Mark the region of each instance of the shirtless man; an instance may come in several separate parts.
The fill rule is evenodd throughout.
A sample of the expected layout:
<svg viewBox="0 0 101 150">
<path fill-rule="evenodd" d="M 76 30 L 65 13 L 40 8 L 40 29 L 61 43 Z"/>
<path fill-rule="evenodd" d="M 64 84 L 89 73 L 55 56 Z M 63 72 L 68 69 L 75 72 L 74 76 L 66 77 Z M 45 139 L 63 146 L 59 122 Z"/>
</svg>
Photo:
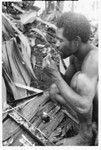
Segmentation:
<svg viewBox="0 0 101 150">
<path fill-rule="evenodd" d="M 88 21 L 84 15 L 68 12 L 66 13 L 62 14 L 60 18 L 57 21 L 57 30 L 56 35 L 60 42 L 59 47 L 61 53 L 61 57 L 64 59 L 70 56 L 70 60 L 69 71 L 67 69 L 66 75 L 64 80 L 60 73 L 56 64 L 50 57 L 49 60 L 50 64 L 46 62 L 45 70 L 50 76 L 53 79 L 54 83 L 51 87 L 50 90 L 50 94 L 51 98 L 58 102 L 65 107 L 69 105 L 72 109 L 76 111 L 79 121 L 80 125 L 80 129 L 79 134 L 75 136 L 70 138 L 64 139 L 58 142 L 57 145 L 91 145 L 92 143 L 92 116 L 93 104 L 93 100 L 96 94 L 97 89 L 98 75 L 98 51 L 96 47 L 90 43 L 89 39 L 91 34 L 90 25 Z"/>
</svg>

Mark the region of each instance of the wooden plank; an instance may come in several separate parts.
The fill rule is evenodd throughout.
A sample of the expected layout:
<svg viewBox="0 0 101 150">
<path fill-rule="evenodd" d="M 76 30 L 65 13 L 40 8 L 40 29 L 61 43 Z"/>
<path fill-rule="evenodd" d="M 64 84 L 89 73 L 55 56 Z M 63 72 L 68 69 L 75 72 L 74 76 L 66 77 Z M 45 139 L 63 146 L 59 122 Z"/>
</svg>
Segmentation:
<svg viewBox="0 0 101 150">
<path fill-rule="evenodd" d="M 38 110 L 39 105 L 41 105 L 42 101 L 44 101 L 46 97 L 47 100 L 48 94 L 43 94 L 42 98 L 41 96 L 40 96 L 36 98 L 35 97 L 35 102 L 34 99 L 23 108 L 18 110 L 18 112 L 19 112 L 28 119 L 30 120 L 30 119 L 33 115 L 35 113 L 32 113 L 36 111 L 34 110 Z M 3 140 L 4 140 L 10 136 L 10 134 L 11 136 L 13 132 L 18 128 L 20 131 L 20 127 L 13 121 L 9 118 L 5 121 L 4 120 L 3 127 Z"/>
<path fill-rule="evenodd" d="M 4 140 L 3 144 L 5 144 L 5 140 L 6 140 L 6 146 L 7 145 L 9 145 L 9 141 L 8 139 L 7 141 L 6 139 L 10 137 L 10 140 L 14 140 L 13 141 L 10 145 L 11 146 L 22 146 L 23 145 L 20 141 L 21 138 L 22 140 L 22 135 L 24 135 L 32 144 L 33 146 L 33 144 L 38 145 L 39 145 L 37 141 L 34 139 L 24 130 L 16 123 L 10 118 L 9 118 L 6 123 L 8 124 L 11 123 L 11 125 L 9 127 L 11 127 L 9 131 L 8 128 L 8 126 L 5 124 L 7 128 L 4 128 L 8 130 L 6 132 L 6 130 L 2 133 L 5 133 L 5 138 L 3 135 L 3 142 Z M 9 132 L 11 133 L 8 133 Z M 8 141 L 8 144 L 7 143 Z"/>
<path fill-rule="evenodd" d="M 15 134 L 14 141 L 12 144 L 12 146 L 24 146 L 22 145 L 27 146 L 39 145 L 35 139 L 33 141 L 33 139 L 27 132 L 22 129 L 21 129 L 19 133 L 18 132 L 17 137 Z M 31 144 L 30 145 L 26 144 L 25 143 L 23 137 L 23 135 L 26 139 L 26 142 L 28 140 Z M 22 141 L 22 142 L 21 143 L 21 141 Z"/>
<path fill-rule="evenodd" d="M 12 135 L 12 133 L 18 129 L 19 128 L 20 130 L 20 127 L 13 121 L 11 120 L 13 119 L 8 118 L 3 124 L 3 140 L 7 139 L 8 137 Z"/>
<path fill-rule="evenodd" d="M 73 123 L 73 122 L 67 115 L 62 112 L 60 106 L 59 106 L 55 104 L 50 100 L 49 99 L 49 93 L 47 92 L 40 96 L 37 97 L 31 101 L 25 106 L 17 111 L 22 115 L 36 127 L 42 132 L 43 132 L 48 139 L 52 141 L 58 140 L 63 138 L 63 137 L 68 131 L 71 127 Z M 19 139 L 21 139 L 23 133 L 25 136 L 25 131 L 21 131 L 23 130 L 19 127 L 21 126 L 16 125 L 14 121 L 12 121 L 9 119 L 7 119 L 3 124 L 3 139 L 5 139 L 11 135 L 13 131 L 14 132 L 15 132 L 18 126 L 18 130 L 19 134 L 15 133 L 15 142 L 13 142 L 13 145 L 21 145 L 21 143 L 19 143 Z M 50 121 L 46 123 L 45 124 L 42 120 L 42 112 L 47 112 L 50 117 Z M 60 138 L 59 136 L 56 140 L 56 135 L 58 135 L 60 131 L 61 130 L 62 130 L 61 133 Z M 32 138 L 33 144 L 35 141 L 36 140 Z M 28 136 L 30 137 L 29 133 Z"/>
<path fill-rule="evenodd" d="M 33 127 L 34 126 L 38 128 L 39 128 L 39 125 L 43 122 L 42 118 L 42 114 L 43 112 L 47 112 L 48 113 L 51 109 L 53 107 L 53 103 L 51 102 L 50 102 L 46 105 L 44 106 L 47 106 L 40 110 L 39 111 L 35 116 L 34 118 L 35 118 L 33 123 Z"/>
<path fill-rule="evenodd" d="M 53 108 L 49 113 L 49 115 L 52 121 L 52 117 L 53 119 L 55 115 L 60 109 L 59 105 L 58 107 L 57 105 L 55 108 L 54 106 L 54 110 Z M 45 124 L 43 123 L 40 124 L 39 128 L 43 133 L 43 130 L 49 126 L 50 122 L 46 123 Z"/>
<path fill-rule="evenodd" d="M 43 112 L 47 112 L 48 113 L 54 106 L 52 102 L 50 100 L 48 103 L 41 108 L 40 109 L 35 115 L 31 121 L 31 124 L 32 122 L 34 126 L 35 124 L 35 119 L 36 121 L 39 117 L 42 118 L 42 114 Z M 42 122 L 42 119 L 41 120 Z"/>
<path fill-rule="evenodd" d="M 64 117 L 64 114 L 60 111 L 59 111 L 50 122 L 50 124 L 46 127 L 47 128 L 42 131 L 46 136 L 47 137 L 49 137 L 50 134 L 52 134 L 50 133 L 54 131 L 56 127 L 57 127 Z"/>
<path fill-rule="evenodd" d="M 34 99 L 30 102 L 20 110 L 19 109 L 19 114 L 20 112 L 22 116 L 23 114 L 24 118 L 25 116 L 27 120 L 28 118 L 29 122 L 33 117 L 39 110 L 42 106 L 42 104 L 43 102 L 48 100 L 49 98 L 49 94 L 50 93 L 46 92 L 41 96 L 37 96 L 36 98 L 32 98 Z"/>
<path fill-rule="evenodd" d="M 49 123 L 50 122 L 45 123 L 42 121 L 40 125 L 37 127 L 41 130 L 46 127 Z M 48 110 L 48 114 L 50 117 L 51 119 L 51 116 L 55 109 L 55 105 L 51 105 L 53 106 Z"/>
</svg>

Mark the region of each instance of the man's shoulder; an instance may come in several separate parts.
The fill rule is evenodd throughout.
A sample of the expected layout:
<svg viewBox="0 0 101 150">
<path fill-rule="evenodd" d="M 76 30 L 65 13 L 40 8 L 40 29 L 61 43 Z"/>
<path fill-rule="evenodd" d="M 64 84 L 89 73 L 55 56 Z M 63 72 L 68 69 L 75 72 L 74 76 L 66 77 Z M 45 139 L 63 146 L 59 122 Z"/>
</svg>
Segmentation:
<svg viewBox="0 0 101 150">
<path fill-rule="evenodd" d="M 89 56 L 90 55 L 94 57 L 98 56 L 98 49 L 99 48 L 95 47 L 89 52 Z"/>
<path fill-rule="evenodd" d="M 84 62 L 87 63 L 85 62 L 91 63 L 92 61 L 92 64 L 98 63 L 98 50 L 99 49 L 95 48 L 91 50 L 85 58 Z"/>
<path fill-rule="evenodd" d="M 92 76 L 95 75 L 99 74 L 98 73 L 98 49 L 96 48 L 92 50 L 88 53 L 88 54 L 84 60 L 83 64 L 82 65 L 82 71 Z"/>
</svg>

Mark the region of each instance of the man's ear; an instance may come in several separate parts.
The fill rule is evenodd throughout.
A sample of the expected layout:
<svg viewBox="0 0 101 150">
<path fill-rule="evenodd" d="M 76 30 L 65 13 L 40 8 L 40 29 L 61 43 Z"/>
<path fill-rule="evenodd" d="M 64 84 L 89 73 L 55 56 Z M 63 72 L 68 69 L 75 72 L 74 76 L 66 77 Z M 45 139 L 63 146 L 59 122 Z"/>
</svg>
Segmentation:
<svg viewBox="0 0 101 150">
<path fill-rule="evenodd" d="M 74 40 L 73 40 L 76 47 L 78 47 L 79 46 L 81 42 L 81 38 L 78 36 L 76 36 Z"/>
</svg>

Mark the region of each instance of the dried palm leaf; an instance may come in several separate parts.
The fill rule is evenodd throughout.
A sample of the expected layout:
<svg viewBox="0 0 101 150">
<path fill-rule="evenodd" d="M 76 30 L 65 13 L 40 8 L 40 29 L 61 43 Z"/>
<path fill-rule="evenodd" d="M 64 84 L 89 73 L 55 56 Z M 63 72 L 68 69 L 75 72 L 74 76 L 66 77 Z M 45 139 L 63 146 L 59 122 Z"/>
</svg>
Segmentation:
<svg viewBox="0 0 101 150">
<path fill-rule="evenodd" d="M 2 108 L 3 110 L 7 108 L 7 94 L 5 82 L 3 76 L 2 79 Z"/>
<path fill-rule="evenodd" d="M 13 30 L 17 33 L 19 38 L 21 42 L 21 50 L 22 54 L 19 52 L 23 60 L 26 65 L 27 70 L 31 76 L 32 78 L 37 79 L 32 68 L 30 60 L 31 54 L 31 49 L 29 43 L 29 42 L 26 36 L 23 35 L 21 31 L 18 30 L 18 29 L 12 21 L 8 18 L 7 17 L 4 13 L 3 16 L 4 20 L 6 20 L 9 24 L 9 26 L 13 28 Z"/>
<path fill-rule="evenodd" d="M 25 13 L 25 11 L 18 6 L 13 3 L 12 2 L 12 6 L 20 12 L 23 13 Z"/>
<path fill-rule="evenodd" d="M 5 26 L 4 25 L 3 23 L 2 26 L 2 35 L 3 39 L 2 37 L 3 41 L 9 40 L 11 38 L 9 33 L 7 31 Z"/>
<path fill-rule="evenodd" d="M 14 29 L 12 28 L 7 19 L 3 16 L 2 17 L 2 27 L 3 41 L 4 41 L 8 40 L 15 35 Z"/>
<path fill-rule="evenodd" d="M 26 85 L 30 85 L 30 77 L 27 71 L 24 67 L 20 58 L 18 57 L 20 56 L 15 53 L 17 50 L 17 48 L 14 43 L 14 39 L 9 40 L 11 41 L 7 41 L 4 43 L 6 46 L 3 46 L 3 52 L 4 50 L 6 54 L 7 52 L 6 56 L 6 57 L 4 57 L 3 58 L 3 66 L 5 71 L 4 73 L 6 80 L 8 83 L 11 89 L 15 99 L 22 98 L 26 96 L 27 95 L 26 90 L 23 90 L 15 87 L 14 82 L 22 83 L 22 84 Z M 7 59 L 9 63 L 9 64 L 7 67 L 6 59 L 4 59 L 7 57 Z M 8 72 L 8 68 L 10 67 L 10 69 Z M 6 47 L 6 49 L 4 48 Z"/>
<path fill-rule="evenodd" d="M 38 17 L 36 17 L 36 20 L 48 26 L 49 27 L 53 28 L 55 30 L 58 28 L 53 24 L 49 22 L 45 21 Z"/>
<path fill-rule="evenodd" d="M 26 68 L 26 66 L 23 61 L 23 57 L 21 55 L 19 48 L 18 49 L 17 44 L 15 40 L 16 39 L 12 39 L 12 41 L 10 42 L 8 42 L 8 44 L 10 48 L 10 51 L 9 48 L 8 49 L 10 52 L 12 49 L 12 55 L 11 53 L 10 62 L 12 59 L 14 66 L 15 70 L 14 74 L 18 74 L 17 73 L 19 74 L 17 76 L 13 76 L 14 82 L 20 83 L 24 84 L 23 83 L 26 85 L 30 85 L 30 79 L 31 81 L 29 74 L 29 73 Z M 20 79 L 17 78 L 19 77 L 20 75 L 22 79 L 21 78 L 21 82 Z"/>
<path fill-rule="evenodd" d="M 14 83 L 7 72 L 4 66 L 3 67 L 3 75 L 11 91 L 13 95 L 15 100 L 19 98 L 22 98 L 27 96 L 26 90 L 22 90 L 18 88 L 17 89 Z M 24 91 L 24 92 L 23 93 L 23 91 Z"/>
<path fill-rule="evenodd" d="M 21 32 L 15 25 L 9 18 L 6 14 L 2 13 L 2 18 L 4 19 L 5 23 L 6 24 L 8 25 L 6 25 L 9 33 L 12 33 L 13 37 L 15 36 L 15 31 L 16 33 L 20 34 Z M 13 30 L 14 32 L 12 32 Z"/>
<path fill-rule="evenodd" d="M 13 18 L 7 15 L 3 13 L 2 14 L 2 18 L 4 18 L 5 22 L 6 24 L 7 22 L 7 28 L 9 33 L 13 31 L 12 30 L 14 31 L 13 36 L 14 38 L 16 32 L 18 34 L 22 34 L 22 33 L 16 26 L 14 22 L 13 23 L 14 19 Z M 13 21 L 11 21 L 11 18 L 12 18 Z"/>
<path fill-rule="evenodd" d="M 3 64 L 5 67 L 7 71 L 10 76 L 11 77 L 12 77 L 11 70 L 11 68 L 9 60 L 9 56 L 8 55 L 6 42 L 3 42 L 2 47 L 2 56 Z"/>
<path fill-rule="evenodd" d="M 21 20 L 20 18 L 20 20 L 23 25 L 34 22 L 35 19 L 36 21 L 37 12 L 33 11 L 26 11 L 25 13 L 20 15 Z"/>
<path fill-rule="evenodd" d="M 24 57 L 25 60 L 24 52 L 27 56 L 28 55 L 30 61 L 31 53 L 31 49 L 29 43 L 29 42 L 26 36 L 21 33 L 19 34 L 18 33 L 18 37 L 20 40 L 21 47 L 20 45 L 22 53 L 22 54 Z"/>
<path fill-rule="evenodd" d="M 15 32 L 9 20 L 6 16 L 6 15 L 2 13 L 2 23 L 4 26 L 6 30 L 7 33 L 8 31 L 8 34 L 14 36 L 15 34 Z M 3 32 L 5 31 L 4 29 Z"/>
<path fill-rule="evenodd" d="M 32 68 L 31 61 L 30 62 L 31 50 L 30 45 L 29 45 L 27 37 L 26 37 L 22 34 L 18 35 L 18 36 L 20 40 L 20 43 L 21 51 L 17 48 L 19 52 L 18 51 L 20 58 L 21 56 L 22 60 L 25 64 L 26 68 L 30 75 L 33 79 L 37 79 L 37 78 Z M 17 46 L 17 45 L 15 42 L 16 46 Z"/>
<path fill-rule="evenodd" d="M 33 31 L 39 35 L 47 42 L 45 31 L 44 33 L 40 30 L 37 28 L 32 28 L 31 31 Z"/>
</svg>

